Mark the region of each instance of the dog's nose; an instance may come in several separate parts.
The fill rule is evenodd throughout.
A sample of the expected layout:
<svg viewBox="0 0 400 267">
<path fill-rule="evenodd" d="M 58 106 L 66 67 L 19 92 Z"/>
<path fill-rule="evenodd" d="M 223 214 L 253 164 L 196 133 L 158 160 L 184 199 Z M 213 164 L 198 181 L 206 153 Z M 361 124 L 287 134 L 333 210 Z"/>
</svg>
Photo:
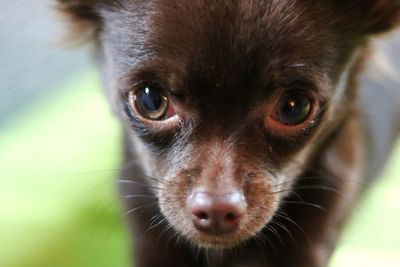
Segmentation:
<svg viewBox="0 0 400 267">
<path fill-rule="evenodd" d="M 192 215 L 192 219 L 195 227 L 199 230 L 210 234 L 219 235 L 230 233 L 234 231 L 238 228 L 241 219 L 246 211 L 247 205 L 245 198 L 241 192 L 234 192 L 219 194 L 211 194 L 207 192 L 194 192 L 188 199 L 188 208 Z"/>
</svg>

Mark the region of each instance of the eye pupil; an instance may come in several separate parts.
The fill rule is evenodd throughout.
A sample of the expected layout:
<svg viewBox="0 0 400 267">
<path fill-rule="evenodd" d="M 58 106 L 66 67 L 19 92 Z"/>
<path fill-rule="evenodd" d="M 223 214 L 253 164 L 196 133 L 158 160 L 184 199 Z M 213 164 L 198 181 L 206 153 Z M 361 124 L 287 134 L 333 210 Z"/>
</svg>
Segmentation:
<svg viewBox="0 0 400 267">
<path fill-rule="evenodd" d="M 142 104 L 143 108 L 148 111 L 156 111 L 159 109 L 162 104 L 162 98 L 159 94 L 149 89 L 151 88 L 146 87 L 142 93 L 138 95 L 139 99 L 139 100 Z"/>
<path fill-rule="evenodd" d="M 281 103 L 280 108 L 278 112 L 278 118 L 280 122 L 286 125 L 296 125 L 301 123 L 306 120 L 311 111 L 311 103 L 310 99 L 302 95 L 296 95 L 292 94 L 286 96 Z"/>
<path fill-rule="evenodd" d="M 137 108 L 141 115 L 149 119 L 156 120 L 162 119 L 166 112 L 168 107 L 168 98 L 162 94 L 160 90 L 151 88 L 150 86 L 147 86 L 137 92 L 135 96 L 135 103 Z"/>
</svg>

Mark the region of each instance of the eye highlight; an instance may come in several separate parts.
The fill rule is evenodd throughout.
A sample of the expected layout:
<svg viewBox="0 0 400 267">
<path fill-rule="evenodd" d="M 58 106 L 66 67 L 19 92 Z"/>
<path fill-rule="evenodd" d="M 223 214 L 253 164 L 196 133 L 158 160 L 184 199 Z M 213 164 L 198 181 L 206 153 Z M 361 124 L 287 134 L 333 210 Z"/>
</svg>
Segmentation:
<svg viewBox="0 0 400 267">
<path fill-rule="evenodd" d="M 170 104 L 169 99 L 166 94 L 163 90 L 153 86 L 147 85 L 135 91 L 131 91 L 129 94 L 129 99 L 130 105 L 133 111 L 142 117 L 149 120 L 156 121 L 161 121 L 169 118 L 175 114 Z"/>
</svg>

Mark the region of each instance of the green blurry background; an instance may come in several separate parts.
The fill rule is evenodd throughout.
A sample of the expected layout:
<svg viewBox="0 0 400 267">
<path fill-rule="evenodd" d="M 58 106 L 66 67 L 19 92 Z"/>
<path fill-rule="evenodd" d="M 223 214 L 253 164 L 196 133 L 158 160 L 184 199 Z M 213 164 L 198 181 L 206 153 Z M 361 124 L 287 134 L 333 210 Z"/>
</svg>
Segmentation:
<svg viewBox="0 0 400 267">
<path fill-rule="evenodd" d="M 59 33 L 48 11 L 49 0 L 37 0 L 30 2 L 23 0 L 10 1 L 0 0 L 6 11 L 0 11 L 0 24 L 8 26 L 0 29 L 0 61 L 4 70 L 0 77 L 0 267 L 129 267 L 129 239 L 120 208 L 114 179 L 117 174 L 120 160 L 120 134 L 118 124 L 110 113 L 101 91 L 98 78 L 83 52 L 63 52 L 54 48 L 49 41 Z M 331 267 L 357 266 L 370 267 L 394 267 L 400 266 L 400 175 L 400 145 L 398 145 L 383 176 L 369 192 L 364 200 L 359 204 L 334 257 Z M 26 16 L 31 16 L 30 28 L 16 32 L 11 30 L 21 26 L 16 18 L 21 10 L 29 10 Z M 35 3 L 41 3 L 40 9 Z"/>
</svg>

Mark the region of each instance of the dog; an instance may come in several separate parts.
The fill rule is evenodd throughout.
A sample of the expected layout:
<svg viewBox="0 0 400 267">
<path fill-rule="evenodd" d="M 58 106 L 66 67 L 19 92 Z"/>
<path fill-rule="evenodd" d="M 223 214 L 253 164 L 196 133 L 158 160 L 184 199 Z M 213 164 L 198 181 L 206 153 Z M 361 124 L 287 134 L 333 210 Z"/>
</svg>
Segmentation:
<svg viewBox="0 0 400 267">
<path fill-rule="evenodd" d="M 89 40 L 93 44 L 109 101 L 123 128 L 125 160 L 118 180 L 132 235 L 135 267 L 224 266 L 228 267 L 326 267 L 341 231 L 356 202 L 383 166 L 400 129 L 400 95 L 397 83 L 382 68 L 372 42 L 373 38 L 394 29 L 400 23 L 400 1 L 390 0 L 148 0 L 57 0 L 58 8 L 69 17 L 73 33 L 81 39 Z"/>
</svg>

